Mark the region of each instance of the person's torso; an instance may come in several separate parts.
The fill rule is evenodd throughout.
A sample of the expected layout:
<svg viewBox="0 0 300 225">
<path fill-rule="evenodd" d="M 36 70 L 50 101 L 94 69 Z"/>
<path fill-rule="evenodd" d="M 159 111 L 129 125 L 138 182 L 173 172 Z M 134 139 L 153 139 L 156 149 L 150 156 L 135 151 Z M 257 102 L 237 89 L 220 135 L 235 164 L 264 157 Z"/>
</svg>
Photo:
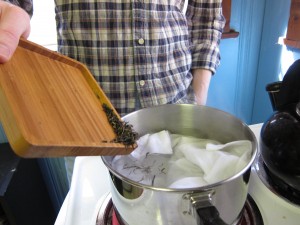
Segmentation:
<svg viewBox="0 0 300 225">
<path fill-rule="evenodd" d="M 183 10 L 184 2 L 179 0 L 106 0 L 90 1 L 56 0 L 56 16 L 58 31 L 58 43 L 60 52 L 86 64 L 118 111 L 122 115 L 135 110 L 136 105 L 135 100 L 139 98 L 141 107 L 147 107 L 160 104 L 175 103 L 186 97 L 188 88 L 192 79 L 190 72 L 191 60 L 190 46 L 187 23 Z"/>
</svg>

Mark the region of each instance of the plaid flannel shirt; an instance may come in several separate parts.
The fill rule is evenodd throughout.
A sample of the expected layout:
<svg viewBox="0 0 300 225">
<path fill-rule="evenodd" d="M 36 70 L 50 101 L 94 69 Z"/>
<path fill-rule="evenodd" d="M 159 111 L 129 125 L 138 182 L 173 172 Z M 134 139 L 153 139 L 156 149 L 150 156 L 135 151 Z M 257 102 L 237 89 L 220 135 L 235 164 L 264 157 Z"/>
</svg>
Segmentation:
<svg viewBox="0 0 300 225">
<path fill-rule="evenodd" d="M 141 107 L 148 107 L 156 105 L 174 103 L 189 103 L 194 102 L 194 96 L 191 85 L 192 79 L 191 69 L 198 68 L 204 68 L 215 72 L 220 60 L 219 44 L 225 20 L 222 14 L 222 0 L 189 0 L 185 14 L 184 9 L 184 0 L 56 0 L 56 17 L 58 33 L 58 51 L 87 65 L 89 69 L 120 115 L 124 115 Z"/>
</svg>

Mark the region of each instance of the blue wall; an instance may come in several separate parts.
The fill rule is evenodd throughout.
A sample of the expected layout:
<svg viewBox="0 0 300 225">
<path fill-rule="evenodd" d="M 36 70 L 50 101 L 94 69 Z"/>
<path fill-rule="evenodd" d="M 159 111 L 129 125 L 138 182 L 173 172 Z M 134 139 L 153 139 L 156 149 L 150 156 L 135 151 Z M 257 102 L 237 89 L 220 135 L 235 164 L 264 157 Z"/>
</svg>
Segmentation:
<svg viewBox="0 0 300 225">
<path fill-rule="evenodd" d="M 258 68 L 258 61 L 260 50 L 261 40 L 263 25 L 265 6 L 265 0 L 250 0 L 246 1 L 234 0 L 232 2 L 231 28 L 232 28 L 240 33 L 238 38 L 228 39 L 222 39 L 221 44 L 221 64 L 217 72 L 211 82 L 208 98 L 207 105 L 226 111 L 236 116 L 250 125 L 252 118 L 252 112 L 256 82 L 256 76 Z"/>
<path fill-rule="evenodd" d="M 289 16 L 291 0 L 266 0 L 266 9 L 264 23 L 261 49 L 260 51 L 259 66 L 257 76 L 257 83 L 255 93 L 255 99 L 253 107 L 253 113 L 252 122 L 255 123 L 261 122 L 267 120 L 272 113 L 272 107 L 267 93 L 265 90 L 266 85 L 273 82 L 281 80 L 289 67 L 295 60 L 300 58 L 300 50 L 291 48 L 278 44 L 278 39 L 281 37 L 285 37 Z"/>
<path fill-rule="evenodd" d="M 271 105 L 265 86 L 269 83 L 281 80 L 288 68 L 295 60 L 300 58 L 300 50 L 289 48 L 283 45 L 278 44 L 279 38 L 285 36 L 289 17 L 290 7 L 290 0 L 232 0 L 232 8 L 231 27 L 240 33 L 239 38 L 229 39 L 223 39 L 221 42 L 221 54 L 222 58 L 220 67 L 212 80 L 208 98 L 207 105 L 223 110 L 232 114 L 249 124 L 264 122 L 272 113 Z"/>
</svg>

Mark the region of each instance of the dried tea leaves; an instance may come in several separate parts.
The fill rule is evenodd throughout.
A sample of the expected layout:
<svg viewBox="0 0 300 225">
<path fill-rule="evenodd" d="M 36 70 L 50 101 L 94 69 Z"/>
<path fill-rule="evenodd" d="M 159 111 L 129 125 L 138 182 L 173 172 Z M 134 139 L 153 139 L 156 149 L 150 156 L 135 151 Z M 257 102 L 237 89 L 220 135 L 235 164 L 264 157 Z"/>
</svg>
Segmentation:
<svg viewBox="0 0 300 225">
<path fill-rule="evenodd" d="M 125 144 L 123 145 L 128 146 L 132 146 L 135 144 L 138 137 L 138 133 L 134 131 L 132 125 L 127 123 L 127 122 L 120 120 L 118 116 L 115 113 L 112 108 L 110 108 L 107 104 L 103 104 L 103 109 L 106 114 L 107 117 L 109 122 L 113 129 L 116 135 L 116 138 L 110 141 L 112 142 Z"/>
</svg>

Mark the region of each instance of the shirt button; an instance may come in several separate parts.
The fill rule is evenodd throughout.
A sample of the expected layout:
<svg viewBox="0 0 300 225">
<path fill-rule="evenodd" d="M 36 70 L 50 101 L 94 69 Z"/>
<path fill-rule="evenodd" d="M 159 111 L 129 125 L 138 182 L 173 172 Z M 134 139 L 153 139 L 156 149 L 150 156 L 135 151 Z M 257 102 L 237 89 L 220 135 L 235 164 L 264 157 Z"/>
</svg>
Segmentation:
<svg viewBox="0 0 300 225">
<path fill-rule="evenodd" d="M 145 81 L 143 80 L 142 80 L 139 82 L 140 86 L 144 86 L 145 85 Z"/>
<path fill-rule="evenodd" d="M 145 41 L 143 38 L 139 38 L 141 39 L 138 39 L 138 43 L 141 45 L 142 45 L 146 42 Z"/>
</svg>

